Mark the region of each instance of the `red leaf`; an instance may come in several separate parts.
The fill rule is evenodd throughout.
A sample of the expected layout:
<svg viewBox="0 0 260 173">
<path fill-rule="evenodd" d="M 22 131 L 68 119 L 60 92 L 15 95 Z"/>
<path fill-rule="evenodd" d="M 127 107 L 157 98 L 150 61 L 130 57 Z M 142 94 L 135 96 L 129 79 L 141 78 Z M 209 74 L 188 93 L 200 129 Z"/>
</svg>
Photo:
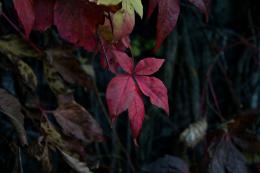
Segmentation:
<svg viewBox="0 0 260 173">
<path fill-rule="evenodd" d="M 148 10 L 148 16 L 150 16 L 154 10 L 156 6 L 157 3 L 159 8 L 157 22 L 157 32 L 156 43 L 155 48 L 159 48 L 162 43 L 169 34 L 173 29 L 176 25 L 180 10 L 180 7 L 179 0 L 150 0 Z"/>
<path fill-rule="evenodd" d="M 162 82 L 162 81 L 154 77 L 142 76 L 136 76 L 136 79 L 139 86 L 141 90 L 144 94 L 150 98 L 151 103 L 165 110 L 166 113 L 169 114 L 168 97 L 167 93 L 167 89 L 163 83 Z"/>
<path fill-rule="evenodd" d="M 33 7 L 34 5 L 35 18 L 35 22 L 33 28 L 33 29 L 38 30 L 43 32 L 44 31 L 53 24 L 53 10 L 55 1 L 53 0 L 34 0 L 33 3 L 34 1 Z"/>
<path fill-rule="evenodd" d="M 128 109 L 130 124 L 134 138 L 137 138 L 139 136 L 143 121 L 144 121 L 145 110 L 143 101 L 141 95 L 139 93 L 137 88 L 136 87 L 136 92 L 134 93 L 134 97 Z"/>
<path fill-rule="evenodd" d="M 32 0 L 14 0 L 13 3 L 18 15 L 20 21 L 24 28 L 25 34 L 26 37 L 29 38 L 30 33 L 33 27 L 35 19 L 35 16 L 33 8 Z"/>
<path fill-rule="evenodd" d="M 98 24 L 102 24 L 104 22 L 104 18 L 102 8 L 92 3 L 86 1 L 76 0 L 57 0 L 55 5 L 54 12 L 54 22 L 61 36 L 65 39 L 79 46 L 81 46 L 90 51 L 96 50 L 97 43 L 96 32 Z"/>
<path fill-rule="evenodd" d="M 150 75 L 158 71 L 160 67 L 161 67 L 165 60 L 163 59 L 150 58 L 146 58 L 142 60 L 137 64 L 137 65 L 135 69 L 135 74 L 138 75 Z"/>
<path fill-rule="evenodd" d="M 163 59 L 147 58 L 140 61 L 136 67 L 134 74 L 133 69 L 133 61 L 129 58 L 127 54 L 123 52 L 114 50 L 113 53 L 115 54 L 116 58 L 115 58 L 123 69 L 129 74 L 125 75 L 120 74 L 113 78 L 109 84 L 106 93 L 106 98 L 111 118 L 114 120 L 119 114 L 128 109 L 130 123 L 132 131 L 134 138 L 138 137 L 141 129 L 144 118 L 145 113 L 144 104 L 139 91 L 138 85 L 143 93 L 150 98 L 151 102 L 155 105 L 165 110 L 169 114 L 167 90 L 163 83 L 158 79 L 154 77 L 140 76 L 143 75 L 149 75 L 155 73 L 160 68 L 164 61 Z M 136 81 L 135 83 L 134 77 L 135 77 Z M 133 76 L 136 74 L 137 76 Z"/>
<path fill-rule="evenodd" d="M 114 73 L 117 73 L 117 70 L 119 67 L 120 66 L 117 60 L 117 59 L 113 53 L 114 50 L 119 51 L 125 51 L 130 45 L 130 41 L 129 37 L 126 37 L 117 42 L 112 44 L 105 41 L 102 41 L 101 47 L 102 45 L 101 52 L 101 56 L 100 54 L 101 61 L 101 65 L 103 68 L 107 68 L 109 67 L 109 70 Z M 109 62 L 109 66 L 108 65 Z"/>
<path fill-rule="evenodd" d="M 112 79 L 109 84 L 107 88 L 106 94 L 106 98 L 109 110 L 112 120 L 118 115 L 127 109 L 132 101 L 134 95 L 136 91 L 136 87 L 134 81 L 132 77 L 128 75 L 118 75 Z"/>
<path fill-rule="evenodd" d="M 133 60 L 125 53 L 121 51 L 114 50 L 113 53 L 116 59 L 116 60 L 123 69 L 125 71 L 130 74 L 132 74 L 134 65 L 133 64 Z"/>
<path fill-rule="evenodd" d="M 201 12 L 205 14 L 206 18 L 207 21 L 208 17 L 208 12 L 207 5 L 209 0 L 189 0 L 190 4 L 191 3 L 198 8 Z"/>
</svg>

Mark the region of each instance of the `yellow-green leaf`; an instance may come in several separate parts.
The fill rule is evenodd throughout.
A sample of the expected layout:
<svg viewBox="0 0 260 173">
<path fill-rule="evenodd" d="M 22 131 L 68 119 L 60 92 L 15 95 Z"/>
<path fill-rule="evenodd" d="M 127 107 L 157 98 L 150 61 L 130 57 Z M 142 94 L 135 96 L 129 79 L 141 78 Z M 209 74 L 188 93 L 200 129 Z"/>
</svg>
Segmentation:
<svg viewBox="0 0 260 173">
<path fill-rule="evenodd" d="M 121 0 L 98 0 L 97 3 L 99 5 L 106 5 L 104 6 L 116 5 L 120 3 L 121 2 L 123 1 Z"/>
<path fill-rule="evenodd" d="M 113 19 L 112 17 L 113 29 L 114 38 L 117 40 L 119 40 L 129 35 L 132 31 L 134 27 L 135 21 L 134 9 L 133 8 L 129 1 L 126 1 L 124 0 L 122 4 L 122 8 L 114 14 Z"/>
<path fill-rule="evenodd" d="M 131 0 L 131 3 L 136 13 L 142 18 L 143 16 L 143 6 L 141 0 Z"/>
<path fill-rule="evenodd" d="M 41 55 L 36 51 L 27 43 L 21 38 L 15 35 L 7 35 L 0 38 L 0 52 L 4 53 L 2 54 L 11 55 L 17 57 L 38 57 Z"/>
</svg>

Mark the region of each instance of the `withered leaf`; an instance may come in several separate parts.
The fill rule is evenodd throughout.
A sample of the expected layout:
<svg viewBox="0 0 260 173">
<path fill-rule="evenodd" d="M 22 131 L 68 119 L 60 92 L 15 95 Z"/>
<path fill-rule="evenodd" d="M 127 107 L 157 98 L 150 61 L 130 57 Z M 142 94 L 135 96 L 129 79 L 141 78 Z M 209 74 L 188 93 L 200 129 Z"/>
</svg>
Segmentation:
<svg viewBox="0 0 260 173">
<path fill-rule="evenodd" d="M 84 162 L 79 161 L 78 159 L 71 156 L 63 151 L 60 150 L 60 152 L 62 155 L 66 163 L 73 169 L 77 172 L 80 173 L 92 173 Z"/>
<path fill-rule="evenodd" d="M 259 117 L 260 113 L 258 110 L 249 110 L 241 113 L 234 118 L 231 123 L 228 124 L 228 129 L 229 133 L 235 134 L 239 134 L 255 122 L 256 118 Z"/>
<path fill-rule="evenodd" d="M 66 85 L 63 80 L 59 75 L 55 68 L 47 62 L 44 62 L 44 71 L 45 77 L 48 83 L 51 90 L 57 95 L 66 93 L 70 92 L 70 90 Z"/>
<path fill-rule="evenodd" d="M 67 94 L 69 95 L 60 95 L 58 99 L 59 101 L 59 107 L 54 111 L 54 115 L 57 121 L 62 128 L 65 135 L 73 137 L 86 143 L 89 143 L 94 141 L 98 141 L 102 140 L 102 131 L 98 124 L 88 111 L 83 107 L 74 101 L 73 95 L 71 94 Z"/>
<path fill-rule="evenodd" d="M 28 64 L 21 60 L 18 60 L 16 63 L 19 73 L 22 78 L 23 82 L 32 90 L 35 90 L 37 86 L 37 78 L 35 74 L 31 68 Z"/>
<path fill-rule="evenodd" d="M 90 88 L 92 87 L 92 81 L 91 76 L 86 73 L 81 67 L 80 63 L 79 62 L 73 54 L 71 49 L 60 49 L 56 48 L 58 49 L 46 50 L 47 58 L 49 61 L 66 82 L 73 84 L 80 85 L 85 87 L 89 89 Z"/>
<path fill-rule="evenodd" d="M 144 166 L 143 170 L 146 172 L 153 173 L 189 173 L 189 169 L 187 164 L 186 163 L 186 162 L 179 158 L 174 156 L 167 155 L 162 158 L 160 158 L 154 162 L 148 165 Z"/>
<path fill-rule="evenodd" d="M 41 56 L 41 54 L 39 53 L 34 49 L 24 40 L 16 35 L 5 35 L 0 38 L 0 52 L 4 53 L 2 54 L 11 55 L 17 57 L 28 57 L 37 58 Z"/>
<path fill-rule="evenodd" d="M 57 148 L 62 148 L 64 147 L 64 143 L 62 137 L 59 133 L 53 126 L 53 125 L 47 122 L 45 123 L 41 123 L 41 127 L 45 134 L 45 139 L 48 143 L 50 148 L 54 150 Z"/>
<path fill-rule="evenodd" d="M 30 144 L 27 148 L 27 152 L 30 156 L 35 158 L 35 159 L 41 163 L 41 168 L 42 172 L 47 173 L 51 172 L 52 168 L 52 166 L 49 153 L 49 149 L 47 145 L 47 143 L 42 144 L 38 141 L 39 142 L 34 142 Z"/>
<path fill-rule="evenodd" d="M 21 112 L 22 107 L 21 106 L 21 105 L 17 99 L 6 91 L 6 90 L 0 88 L 0 112 L 4 113 L 10 120 L 14 127 L 15 128 L 20 140 L 21 144 L 23 145 L 27 144 L 27 139 L 26 132 L 24 128 L 24 116 Z"/>
<path fill-rule="evenodd" d="M 229 173 L 247 173 L 248 171 L 246 164 L 246 160 L 243 154 L 234 146 L 229 137 L 224 137 L 217 145 L 215 148 L 214 152 L 212 154 L 212 158 L 211 162 L 209 166 L 209 172 L 212 173 L 226 173 L 227 170 L 228 172 Z"/>
</svg>

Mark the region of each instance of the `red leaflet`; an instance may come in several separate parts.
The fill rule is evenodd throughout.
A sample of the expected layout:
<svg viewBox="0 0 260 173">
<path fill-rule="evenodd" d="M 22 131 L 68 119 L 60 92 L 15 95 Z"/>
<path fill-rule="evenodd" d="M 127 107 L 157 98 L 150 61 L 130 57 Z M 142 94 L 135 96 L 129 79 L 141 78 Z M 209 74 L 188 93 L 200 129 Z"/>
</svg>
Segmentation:
<svg viewBox="0 0 260 173">
<path fill-rule="evenodd" d="M 70 42 L 83 47 L 88 50 L 92 51 L 96 48 L 97 44 L 97 39 L 95 35 L 96 28 L 98 23 L 102 23 L 103 21 L 102 9 L 90 3 L 85 2 L 80 0 L 56 0 L 54 11 L 54 24 L 56 25 L 61 36 L 62 37 Z M 94 7 L 95 11 L 92 9 Z"/>
<path fill-rule="evenodd" d="M 14 6 L 17 12 L 18 18 L 19 16 L 20 21 L 24 28 L 25 35 L 28 39 L 29 37 L 29 35 L 33 27 L 35 19 L 35 13 L 34 15 L 33 5 L 31 0 L 13 0 Z"/>
<path fill-rule="evenodd" d="M 137 88 L 136 87 L 136 92 L 134 93 L 134 97 L 132 101 L 129 106 L 128 111 L 129 116 L 130 124 L 134 138 L 137 138 L 139 135 L 142 125 L 142 124 L 144 120 L 145 110 L 144 105 L 141 94 L 139 93 Z"/>
<path fill-rule="evenodd" d="M 165 39 L 175 27 L 179 16 L 180 10 L 180 4 L 179 0 L 149 0 L 149 5 L 147 14 L 149 18 L 158 4 L 158 10 L 157 25 L 156 27 L 157 31 L 156 42 L 155 49 L 159 48 L 162 43 Z M 208 11 L 207 7 L 209 3 L 210 0 L 189 0 L 189 2 L 195 5 L 201 12 L 205 14 L 206 18 L 206 21 L 208 18 Z"/>
<path fill-rule="evenodd" d="M 155 48 L 159 48 L 162 43 L 169 34 L 173 29 L 175 26 L 176 25 L 180 10 L 180 7 L 179 0 L 150 0 L 149 2 L 148 13 L 148 17 L 151 15 L 155 8 L 158 3 L 158 9 L 157 28 L 156 44 Z"/>
<path fill-rule="evenodd" d="M 24 28 L 26 37 L 28 37 L 32 29 L 43 31 L 53 24 L 57 26 L 60 36 L 70 42 L 78 46 L 81 46 L 90 51 L 93 51 L 97 46 L 97 40 L 96 36 L 97 26 L 104 23 L 104 12 L 101 6 L 91 3 L 87 1 L 77 0 L 14 0 L 14 5 L 17 12 L 19 18 Z"/>
<path fill-rule="evenodd" d="M 53 11 L 55 0 L 36 0 L 32 1 L 34 2 L 33 4 L 35 16 L 36 19 L 34 23 L 33 29 L 38 30 L 43 32 L 44 31 L 48 28 L 53 24 Z"/>
<path fill-rule="evenodd" d="M 127 110 L 128 107 L 131 102 L 136 89 L 135 84 L 133 78 L 129 75 L 124 75 L 120 74 L 111 80 L 107 88 L 106 94 L 106 98 L 109 109 L 110 114 L 112 117 L 112 119 L 117 118 L 115 117 L 124 111 Z"/>
<path fill-rule="evenodd" d="M 127 54 L 123 52 L 115 50 L 114 49 L 113 53 L 115 57 L 116 60 L 119 64 L 124 70 L 125 71 L 130 74 L 132 74 L 134 65 L 133 66 L 133 62 L 131 58 L 129 58 Z"/>
<path fill-rule="evenodd" d="M 135 69 L 135 74 L 138 75 L 150 75 L 156 72 L 157 72 L 164 62 L 164 59 L 148 58 L 141 60 L 137 65 Z"/>
<path fill-rule="evenodd" d="M 167 89 L 162 82 L 158 79 L 154 77 L 142 76 L 136 76 L 136 79 L 139 86 L 141 90 L 144 94 L 150 98 L 151 103 L 165 110 L 166 113 L 169 114 L 168 98 L 167 93 Z"/>
<path fill-rule="evenodd" d="M 113 51 L 113 55 L 114 54 L 118 63 L 123 69 L 128 74 L 119 74 L 114 78 L 111 81 L 108 86 L 106 93 L 106 98 L 109 110 L 112 120 L 116 118 L 119 114 L 128 109 L 130 123 L 132 131 L 134 138 L 138 138 L 140 131 L 144 118 L 145 111 L 144 108 L 144 104 L 140 92 L 142 91 L 144 94 L 150 98 L 151 103 L 163 109 L 169 115 L 168 97 L 166 88 L 162 82 L 158 79 L 154 77 L 144 76 L 152 74 L 159 70 L 164 61 L 165 60 L 153 58 L 145 58 L 139 62 L 134 70 L 133 59 L 129 58 L 127 54 L 123 52 L 117 51 Z"/>
</svg>

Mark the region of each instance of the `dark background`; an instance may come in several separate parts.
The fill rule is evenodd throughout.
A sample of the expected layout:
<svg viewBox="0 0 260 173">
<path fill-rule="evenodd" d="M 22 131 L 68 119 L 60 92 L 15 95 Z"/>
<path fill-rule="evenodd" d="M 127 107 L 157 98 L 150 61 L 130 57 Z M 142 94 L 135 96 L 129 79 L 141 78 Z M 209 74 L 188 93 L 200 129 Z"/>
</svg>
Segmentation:
<svg viewBox="0 0 260 173">
<path fill-rule="evenodd" d="M 127 173 L 144 171 L 145 166 L 166 155 L 171 155 L 182 159 L 190 166 L 190 172 L 198 173 L 207 172 L 211 161 L 210 152 L 210 145 L 216 144 L 222 140 L 215 133 L 221 125 L 247 112 L 246 116 L 255 113 L 258 117 L 246 128 L 253 134 L 255 138 L 259 140 L 260 122 L 258 113 L 260 104 L 260 8 L 258 0 L 212 0 L 209 10 L 209 21 L 205 22 L 205 17 L 192 5 L 186 1 L 181 0 L 181 13 L 176 27 L 164 43 L 158 52 L 152 52 L 155 37 L 156 13 L 149 19 L 145 18 L 141 21 L 138 17 L 135 29 L 131 36 L 133 54 L 139 59 L 150 56 L 165 58 L 166 62 L 156 75 L 164 82 L 168 89 L 168 93 L 170 109 L 169 117 L 161 110 L 151 105 L 145 97 L 145 103 L 146 115 L 139 141 L 139 146 L 135 147 L 132 139 L 128 121 L 127 113 L 120 115 L 114 126 L 116 133 L 111 130 L 109 122 L 103 113 L 96 97 L 91 91 L 86 91 L 81 87 L 77 87 L 74 93 L 77 101 L 89 111 L 102 127 L 106 140 L 102 143 L 96 143 L 86 146 L 88 153 L 86 157 L 93 169 L 98 162 L 100 166 L 92 172 L 120 172 Z M 0 173 L 20 172 L 19 158 L 21 159 L 23 171 L 27 173 L 40 172 L 42 165 L 26 153 L 26 148 L 16 145 L 17 141 L 15 132 L 10 122 L 4 115 L 0 114 Z M 38 78 L 37 94 L 44 108 L 48 110 L 54 110 L 57 106 L 56 97 L 49 88 L 43 76 L 43 71 L 41 62 L 32 59 L 25 61 L 30 64 Z M 207 118 L 208 126 L 207 135 L 195 148 L 189 148 L 179 141 L 179 134 L 192 123 L 199 121 L 205 117 Z M 23 104 L 24 98 L 21 94 L 16 80 L 11 69 L 6 70 L 4 54 L 0 54 L 0 86 L 16 96 Z M 106 87 L 113 75 L 102 68 L 99 63 L 99 56 L 97 55 L 93 62 L 96 75 L 96 81 L 102 100 L 105 101 L 104 95 Z M 58 152 L 50 152 L 51 162 L 53 167 L 52 172 L 70 172 L 69 167 L 64 162 Z M 258 152 L 253 151 L 250 156 L 244 151 L 247 160 L 248 172 L 259 172 L 260 157 Z M 47 34 L 33 32 L 31 36 L 36 45 L 40 47 L 47 47 L 52 45 L 43 42 L 44 38 L 49 36 L 51 31 L 47 31 Z M 33 127 L 31 121 L 26 119 L 25 124 L 27 134 L 30 142 L 34 141 L 41 135 Z M 4 18 L 0 17 L 0 36 L 12 33 L 17 33 Z M 10 0 L 1 0 L 5 12 L 14 22 L 18 23 Z M 159 172 L 179 172 L 167 166 L 167 169 Z M 80 49 L 79 51 L 88 59 L 92 56 Z M 226 173 L 236 173 L 231 171 L 226 169 Z M 147 5 L 145 0 L 144 5 L 146 13 Z"/>
</svg>

